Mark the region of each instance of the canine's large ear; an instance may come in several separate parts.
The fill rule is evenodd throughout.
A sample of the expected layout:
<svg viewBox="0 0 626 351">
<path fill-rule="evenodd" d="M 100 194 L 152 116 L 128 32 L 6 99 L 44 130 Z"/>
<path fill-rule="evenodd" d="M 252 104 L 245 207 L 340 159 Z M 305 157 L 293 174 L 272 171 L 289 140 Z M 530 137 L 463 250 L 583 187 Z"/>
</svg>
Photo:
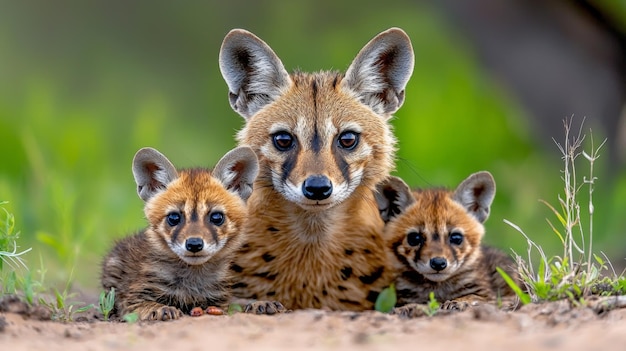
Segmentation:
<svg viewBox="0 0 626 351">
<path fill-rule="evenodd" d="M 463 205 L 469 213 L 473 215 L 478 221 L 482 223 L 486 221 L 490 212 L 490 207 L 495 196 L 496 185 L 493 177 L 488 171 L 483 171 L 472 174 L 459 185 L 455 191 L 453 196 L 454 200 Z"/>
<path fill-rule="evenodd" d="M 242 146 L 234 149 L 225 154 L 216 165 L 213 171 L 213 176 L 221 181 L 227 189 L 235 193 L 243 199 L 247 200 L 251 194 L 253 189 L 253 184 L 259 170 L 259 165 L 257 156 L 250 147 Z"/>
<path fill-rule="evenodd" d="M 147 147 L 139 150 L 135 155 L 133 160 L 132 169 L 133 175 L 137 185 L 137 193 L 142 200 L 146 201 L 160 191 L 166 188 L 169 183 L 178 178 L 178 174 L 175 168 L 172 164 L 165 156 L 155 149 Z"/>
<path fill-rule="evenodd" d="M 379 34 L 363 47 L 346 72 L 343 82 L 343 86 L 356 93 L 361 102 L 367 105 L 377 113 L 388 117 L 400 108 L 404 101 L 406 85 L 413 71 L 414 63 L 414 56 L 410 39 L 404 31 L 398 28 L 392 28 Z"/>
<path fill-rule="evenodd" d="M 219 65 L 221 73 L 229 88 L 229 99 L 231 107 L 243 117 L 247 119 L 251 117 L 263 107 L 276 99 L 282 91 L 290 86 L 291 80 L 281 61 L 267 44 L 250 32 L 240 29 L 233 29 L 225 37 L 219 53 Z"/>
<path fill-rule="evenodd" d="M 377 185 L 375 195 L 381 217 L 385 223 L 405 211 L 407 207 L 415 203 L 415 200 L 408 185 L 401 179 L 397 177 L 391 176 Z"/>
</svg>

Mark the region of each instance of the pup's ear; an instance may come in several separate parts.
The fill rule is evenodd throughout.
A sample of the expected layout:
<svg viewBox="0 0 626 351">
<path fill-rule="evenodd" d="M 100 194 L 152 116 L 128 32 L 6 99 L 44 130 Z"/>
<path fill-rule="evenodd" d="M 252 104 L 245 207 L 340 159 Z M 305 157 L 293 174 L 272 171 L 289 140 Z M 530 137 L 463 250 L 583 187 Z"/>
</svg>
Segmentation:
<svg viewBox="0 0 626 351">
<path fill-rule="evenodd" d="M 155 149 L 147 147 L 139 150 L 134 157 L 132 167 L 133 176 L 137 185 L 137 193 L 142 200 L 146 201 L 156 194 L 164 189 L 174 180 L 178 178 L 178 174 L 175 168 L 172 164 L 165 156 Z"/>
<path fill-rule="evenodd" d="M 216 165 L 213 171 L 213 176 L 221 181 L 228 190 L 233 192 L 246 201 L 252 193 L 254 181 L 259 171 L 259 165 L 257 156 L 250 147 L 242 146 L 234 149 L 225 154 Z"/>
<path fill-rule="evenodd" d="M 268 45 L 253 34 L 243 29 L 233 29 L 225 37 L 219 53 L 219 65 L 221 73 L 229 88 L 229 99 L 231 107 L 243 117 L 247 119 L 254 115 L 263 107 L 276 99 L 286 89 L 291 85 L 291 80 L 281 61 Z"/>
<path fill-rule="evenodd" d="M 410 39 L 404 31 L 398 28 L 392 28 L 381 33 L 371 40 L 358 54 L 346 72 L 342 85 L 356 94 L 360 101 L 371 108 L 377 113 L 388 118 L 401 107 L 404 101 L 406 85 L 413 71 L 414 63 L 414 56 Z"/>
<path fill-rule="evenodd" d="M 392 219 L 394 217 L 404 212 L 407 207 L 415 203 L 415 200 L 408 185 L 401 179 L 397 177 L 391 176 L 376 186 L 375 198 L 377 202 L 380 215 L 385 223 Z"/>
<path fill-rule="evenodd" d="M 496 185 L 493 177 L 488 171 L 481 171 L 471 175 L 460 184 L 455 191 L 453 196 L 454 200 L 464 206 L 468 212 L 474 216 L 478 221 L 482 223 L 486 221 L 490 212 L 490 207 L 495 196 Z"/>
</svg>

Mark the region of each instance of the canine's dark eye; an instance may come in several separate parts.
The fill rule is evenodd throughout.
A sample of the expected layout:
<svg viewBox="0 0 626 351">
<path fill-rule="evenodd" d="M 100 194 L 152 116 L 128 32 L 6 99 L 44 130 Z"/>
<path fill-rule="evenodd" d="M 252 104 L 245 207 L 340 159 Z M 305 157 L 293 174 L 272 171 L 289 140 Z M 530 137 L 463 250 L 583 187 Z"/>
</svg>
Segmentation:
<svg viewBox="0 0 626 351">
<path fill-rule="evenodd" d="M 407 243 L 411 246 L 417 246 L 422 245 L 425 241 L 424 235 L 421 233 L 416 231 L 412 231 L 407 234 Z"/>
<path fill-rule="evenodd" d="M 338 138 L 338 143 L 340 147 L 347 150 L 351 150 L 353 149 L 357 146 L 359 139 L 359 134 L 354 132 L 348 131 L 341 133 Z"/>
<path fill-rule="evenodd" d="M 223 224 L 225 220 L 225 215 L 221 212 L 214 212 L 209 215 L 209 221 L 214 225 L 219 226 Z"/>
<path fill-rule="evenodd" d="M 451 232 L 449 236 L 449 242 L 454 245 L 460 245 L 463 243 L 464 237 L 462 233 L 458 232 Z"/>
<path fill-rule="evenodd" d="M 275 147 L 280 151 L 286 151 L 290 149 L 293 145 L 293 136 L 290 134 L 286 132 L 279 132 L 273 135 L 273 142 Z"/>
<path fill-rule="evenodd" d="M 172 212 L 172 213 L 167 214 L 166 218 L 166 222 L 171 226 L 175 226 L 179 224 L 181 220 L 181 216 L 180 213 L 176 212 Z"/>
</svg>

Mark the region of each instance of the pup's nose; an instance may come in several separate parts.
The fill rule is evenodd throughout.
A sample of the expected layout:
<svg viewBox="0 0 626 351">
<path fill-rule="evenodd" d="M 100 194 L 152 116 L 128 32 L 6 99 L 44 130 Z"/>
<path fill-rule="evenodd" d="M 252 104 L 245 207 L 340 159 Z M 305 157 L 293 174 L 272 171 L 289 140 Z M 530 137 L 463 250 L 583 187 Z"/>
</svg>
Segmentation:
<svg viewBox="0 0 626 351">
<path fill-rule="evenodd" d="M 314 200 L 323 200 L 329 197 L 332 193 L 333 188 L 331 181 L 327 177 L 319 175 L 315 175 L 307 178 L 304 182 L 302 186 L 302 192 L 307 199 Z"/>
<path fill-rule="evenodd" d="M 446 268 L 447 266 L 447 261 L 445 258 L 441 257 L 433 257 L 435 258 L 431 258 L 430 263 L 431 268 L 438 272 Z"/>
<path fill-rule="evenodd" d="M 194 253 L 198 252 L 202 250 L 204 245 L 203 239 L 195 237 L 191 237 L 193 238 L 188 238 L 185 243 L 185 246 L 187 250 L 193 253 Z"/>
</svg>

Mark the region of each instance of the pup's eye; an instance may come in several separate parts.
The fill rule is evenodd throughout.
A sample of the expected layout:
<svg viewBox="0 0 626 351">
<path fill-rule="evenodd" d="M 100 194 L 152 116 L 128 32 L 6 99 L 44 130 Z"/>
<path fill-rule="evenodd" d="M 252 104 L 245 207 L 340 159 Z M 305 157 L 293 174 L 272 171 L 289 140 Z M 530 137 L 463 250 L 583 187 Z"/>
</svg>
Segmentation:
<svg viewBox="0 0 626 351">
<path fill-rule="evenodd" d="M 221 212 L 214 212 L 209 215 L 209 220 L 213 225 L 220 226 L 224 223 L 225 219 L 225 215 Z"/>
<path fill-rule="evenodd" d="M 280 151 L 286 151 L 290 149 L 293 145 L 293 136 L 290 134 L 286 132 L 279 132 L 273 135 L 273 142 L 275 147 Z"/>
<path fill-rule="evenodd" d="M 464 237 L 462 233 L 458 232 L 451 232 L 449 236 L 449 242 L 454 245 L 460 245 L 463 243 Z"/>
<path fill-rule="evenodd" d="M 359 139 L 359 134 L 351 131 L 348 131 L 341 133 L 338 138 L 338 143 L 340 147 L 347 150 L 351 150 L 355 148 L 357 146 Z"/>
<path fill-rule="evenodd" d="M 166 215 L 166 222 L 171 226 L 175 226 L 179 224 L 181 220 L 181 216 L 180 213 L 176 212 L 172 212 Z"/>
<path fill-rule="evenodd" d="M 407 243 L 411 246 L 417 246 L 422 245 L 425 241 L 425 239 L 422 233 L 416 231 L 412 231 L 407 234 Z"/>
</svg>

